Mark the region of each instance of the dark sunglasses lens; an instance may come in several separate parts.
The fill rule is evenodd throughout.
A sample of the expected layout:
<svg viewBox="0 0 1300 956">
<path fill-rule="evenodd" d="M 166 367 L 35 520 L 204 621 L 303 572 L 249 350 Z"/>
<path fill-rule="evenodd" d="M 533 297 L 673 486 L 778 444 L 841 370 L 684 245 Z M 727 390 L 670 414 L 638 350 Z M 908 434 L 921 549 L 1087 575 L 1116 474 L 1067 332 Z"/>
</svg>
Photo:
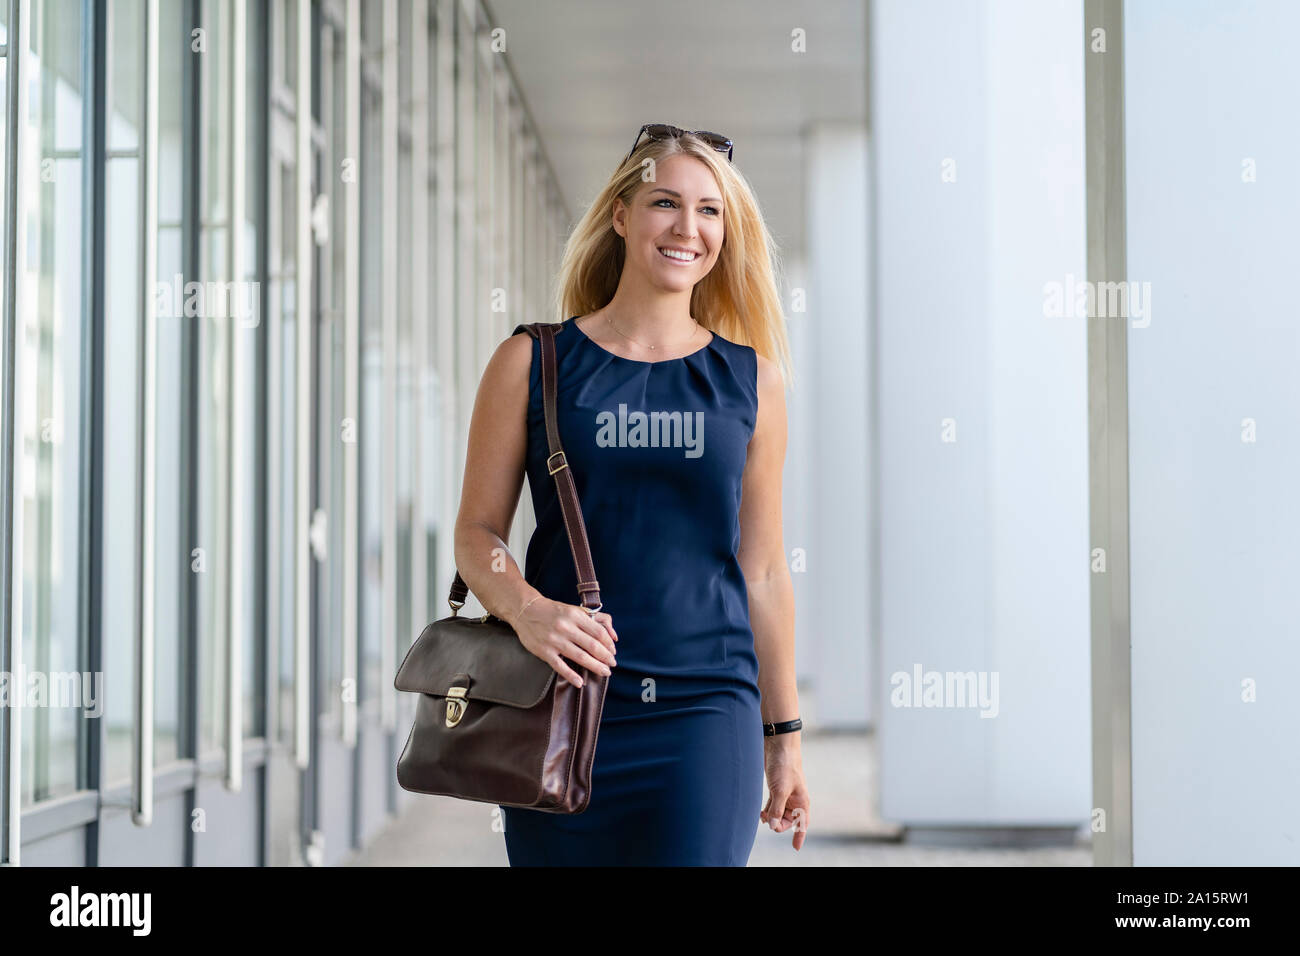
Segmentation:
<svg viewBox="0 0 1300 956">
<path fill-rule="evenodd" d="M 714 148 L 723 151 L 730 149 L 732 144 L 730 139 L 720 134 L 704 131 L 697 131 L 696 135 L 703 139 Z"/>
<path fill-rule="evenodd" d="M 673 137 L 679 133 L 676 127 L 664 124 L 648 124 L 644 129 L 645 135 L 652 139 L 658 140 Z"/>
<path fill-rule="evenodd" d="M 687 131 L 669 124 L 648 124 L 643 127 L 638 139 L 643 135 L 652 140 L 659 140 L 679 137 L 689 132 L 703 140 L 716 150 L 723 152 L 729 152 L 733 147 L 732 141 L 728 137 L 708 131 Z"/>
</svg>

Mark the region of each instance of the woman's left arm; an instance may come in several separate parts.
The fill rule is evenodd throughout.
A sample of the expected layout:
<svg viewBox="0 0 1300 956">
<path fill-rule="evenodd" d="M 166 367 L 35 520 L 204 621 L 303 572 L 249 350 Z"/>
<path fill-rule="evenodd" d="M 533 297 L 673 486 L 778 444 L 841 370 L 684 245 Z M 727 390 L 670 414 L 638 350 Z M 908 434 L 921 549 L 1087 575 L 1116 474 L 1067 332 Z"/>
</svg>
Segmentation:
<svg viewBox="0 0 1300 956">
<path fill-rule="evenodd" d="M 776 364 L 758 355 L 758 412 L 742 480 L 741 537 L 738 555 L 746 581 L 751 623 L 759 665 L 762 719 L 766 723 L 788 721 L 799 715 L 795 670 L 793 589 L 784 549 L 782 529 L 782 476 L 787 440 L 787 422 L 783 381 Z M 770 797 L 759 818 L 779 833 L 794 827 L 793 848 L 801 849 L 810 819 L 810 801 L 802 770 L 801 730 L 764 738 L 764 762 Z"/>
</svg>

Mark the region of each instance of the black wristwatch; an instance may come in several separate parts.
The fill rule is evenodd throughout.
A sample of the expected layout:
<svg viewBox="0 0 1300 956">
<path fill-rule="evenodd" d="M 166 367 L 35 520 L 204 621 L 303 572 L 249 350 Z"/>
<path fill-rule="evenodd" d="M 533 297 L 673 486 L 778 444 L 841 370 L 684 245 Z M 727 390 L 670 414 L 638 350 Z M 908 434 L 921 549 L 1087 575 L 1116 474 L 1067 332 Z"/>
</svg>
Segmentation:
<svg viewBox="0 0 1300 956">
<path fill-rule="evenodd" d="M 773 736 L 779 734 L 790 733 L 802 729 L 802 722 L 800 718 L 777 723 L 763 723 L 764 736 Z"/>
</svg>

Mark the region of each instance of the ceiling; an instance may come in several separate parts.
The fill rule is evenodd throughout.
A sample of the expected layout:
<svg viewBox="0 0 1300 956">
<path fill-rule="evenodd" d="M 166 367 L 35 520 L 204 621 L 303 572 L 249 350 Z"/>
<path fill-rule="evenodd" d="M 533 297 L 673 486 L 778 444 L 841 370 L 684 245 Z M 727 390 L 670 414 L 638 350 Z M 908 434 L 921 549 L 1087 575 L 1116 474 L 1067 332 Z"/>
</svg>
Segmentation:
<svg viewBox="0 0 1300 956">
<path fill-rule="evenodd" d="M 734 163 L 752 184 L 780 250 L 801 255 L 804 244 L 805 167 L 802 134 L 810 124 L 824 121 L 866 123 L 866 0 L 656 0 L 486 0 L 492 24 L 506 29 L 506 52 L 559 182 L 566 208 L 575 220 L 629 150 L 639 127 L 648 121 L 722 132 L 735 142 Z M 807 52 L 792 52 L 794 30 L 802 30 Z"/>
</svg>

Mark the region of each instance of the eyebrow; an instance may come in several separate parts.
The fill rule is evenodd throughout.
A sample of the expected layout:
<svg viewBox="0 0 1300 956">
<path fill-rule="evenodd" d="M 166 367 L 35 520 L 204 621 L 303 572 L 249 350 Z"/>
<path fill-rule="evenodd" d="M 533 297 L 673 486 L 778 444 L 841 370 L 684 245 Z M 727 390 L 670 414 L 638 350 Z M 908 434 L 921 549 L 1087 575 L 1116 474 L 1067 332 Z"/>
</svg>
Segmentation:
<svg viewBox="0 0 1300 956">
<path fill-rule="evenodd" d="M 682 194 L 676 191 L 662 187 L 659 187 L 649 192 L 652 194 L 656 192 L 663 192 L 680 199 Z M 702 197 L 700 202 L 709 202 L 722 203 L 722 199 L 714 197 Z"/>
</svg>

